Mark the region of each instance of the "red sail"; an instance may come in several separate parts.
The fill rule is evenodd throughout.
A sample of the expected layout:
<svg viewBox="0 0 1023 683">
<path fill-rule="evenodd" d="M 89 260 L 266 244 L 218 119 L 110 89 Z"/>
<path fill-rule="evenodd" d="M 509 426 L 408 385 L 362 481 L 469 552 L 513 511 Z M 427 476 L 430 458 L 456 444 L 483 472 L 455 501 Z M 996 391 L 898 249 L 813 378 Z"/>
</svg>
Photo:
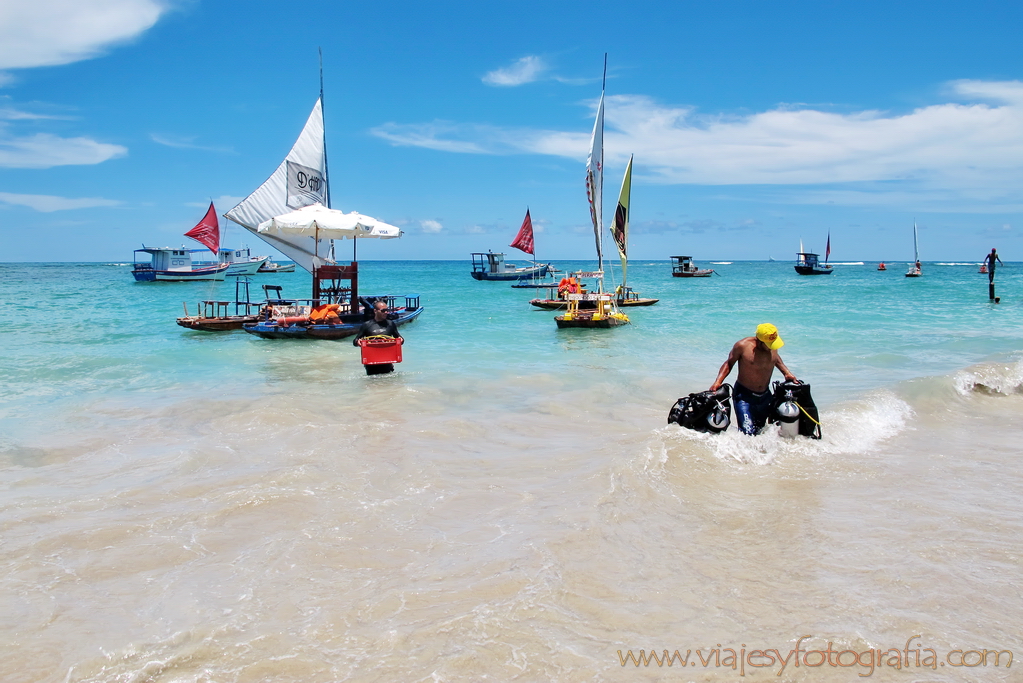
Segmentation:
<svg viewBox="0 0 1023 683">
<path fill-rule="evenodd" d="M 534 254 L 534 241 L 533 230 L 529 210 L 527 209 L 526 215 L 518 233 L 510 246 L 532 255 Z"/>
<path fill-rule="evenodd" d="M 186 236 L 191 237 L 211 250 L 215 254 L 219 255 L 220 237 L 219 222 L 212 201 L 209 208 L 203 219 L 192 229 L 184 234 Z"/>
</svg>

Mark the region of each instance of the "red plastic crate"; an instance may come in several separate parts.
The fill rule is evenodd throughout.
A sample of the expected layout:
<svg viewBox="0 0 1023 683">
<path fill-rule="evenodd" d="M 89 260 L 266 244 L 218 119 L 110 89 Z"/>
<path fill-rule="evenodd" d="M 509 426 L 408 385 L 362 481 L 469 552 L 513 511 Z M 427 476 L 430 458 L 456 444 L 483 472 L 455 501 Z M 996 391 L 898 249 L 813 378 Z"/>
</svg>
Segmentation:
<svg viewBox="0 0 1023 683">
<path fill-rule="evenodd" d="M 362 361 L 363 365 L 390 364 L 402 362 L 402 349 L 403 339 L 398 338 L 374 339 L 365 338 L 357 340 L 361 348 Z"/>
</svg>

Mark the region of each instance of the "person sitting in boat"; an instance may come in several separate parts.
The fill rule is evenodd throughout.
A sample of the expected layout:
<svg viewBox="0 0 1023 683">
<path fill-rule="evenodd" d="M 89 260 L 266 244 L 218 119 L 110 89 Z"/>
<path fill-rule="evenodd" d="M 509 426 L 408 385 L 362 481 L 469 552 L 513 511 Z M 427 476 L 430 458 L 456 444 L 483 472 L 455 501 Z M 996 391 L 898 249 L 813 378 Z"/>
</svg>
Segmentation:
<svg viewBox="0 0 1023 683">
<path fill-rule="evenodd" d="M 383 300 L 376 300 L 373 305 L 373 318 L 363 323 L 353 340 L 353 345 L 358 347 L 358 341 L 364 337 L 379 336 L 385 336 L 395 338 L 402 338 L 394 321 L 388 318 L 389 311 L 387 302 Z"/>
<path fill-rule="evenodd" d="M 777 351 L 784 344 L 774 324 L 764 323 L 757 327 L 755 336 L 742 339 L 734 344 L 716 379 L 710 387 L 710 391 L 716 391 L 723 383 L 735 364 L 740 365 L 732 396 L 740 430 L 747 435 L 755 435 L 766 425 L 773 402 L 773 397 L 769 389 L 770 380 L 775 368 L 782 372 L 786 381 L 799 382 L 785 365 Z"/>
</svg>

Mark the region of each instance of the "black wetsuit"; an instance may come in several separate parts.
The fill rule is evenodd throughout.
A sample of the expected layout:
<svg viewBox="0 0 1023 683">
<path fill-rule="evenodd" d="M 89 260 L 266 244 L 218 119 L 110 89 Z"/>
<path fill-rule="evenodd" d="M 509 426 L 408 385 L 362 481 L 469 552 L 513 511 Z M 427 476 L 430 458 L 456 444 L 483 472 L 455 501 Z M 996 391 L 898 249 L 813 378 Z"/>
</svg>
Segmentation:
<svg viewBox="0 0 1023 683">
<path fill-rule="evenodd" d="M 988 263 L 988 267 L 989 283 L 993 282 L 995 273 L 996 262 L 1000 262 L 1000 259 L 996 253 L 991 253 L 985 258 Z"/>
<path fill-rule="evenodd" d="M 353 345 L 358 346 L 358 339 L 371 336 L 388 336 L 398 338 L 402 338 L 394 321 L 387 319 L 380 322 L 373 319 L 364 322 L 353 340 Z"/>
</svg>

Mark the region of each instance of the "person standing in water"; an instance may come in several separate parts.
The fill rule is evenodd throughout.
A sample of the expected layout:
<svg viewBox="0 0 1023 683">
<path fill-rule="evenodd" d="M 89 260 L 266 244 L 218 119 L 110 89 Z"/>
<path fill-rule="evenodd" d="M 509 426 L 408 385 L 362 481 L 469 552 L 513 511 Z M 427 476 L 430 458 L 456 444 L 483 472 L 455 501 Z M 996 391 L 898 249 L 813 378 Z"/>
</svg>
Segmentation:
<svg viewBox="0 0 1023 683">
<path fill-rule="evenodd" d="M 715 381 L 710 387 L 710 391 L 717 391 L 737 362 L 739 367 L 732 397 L 740 430 L 747 435 L 754 435 L 766 425 L 773 400 L 768 386 L 775 367 L 782 373 L 786 381 L 799 382 L 784 364 L 777 350 L 784 345 L 774 324 L 764 323 L 757 327 L 755 336 L 742 339 L 734 344 Z"/>
<path fill-rule="evenodd" d="M 985 258 L 987 265 L 989 279 L 989 283 L 993 283 L 995 272 L 996 263 L 1002 263 L 994 247 L 991 251 Z"/>
</svg>

